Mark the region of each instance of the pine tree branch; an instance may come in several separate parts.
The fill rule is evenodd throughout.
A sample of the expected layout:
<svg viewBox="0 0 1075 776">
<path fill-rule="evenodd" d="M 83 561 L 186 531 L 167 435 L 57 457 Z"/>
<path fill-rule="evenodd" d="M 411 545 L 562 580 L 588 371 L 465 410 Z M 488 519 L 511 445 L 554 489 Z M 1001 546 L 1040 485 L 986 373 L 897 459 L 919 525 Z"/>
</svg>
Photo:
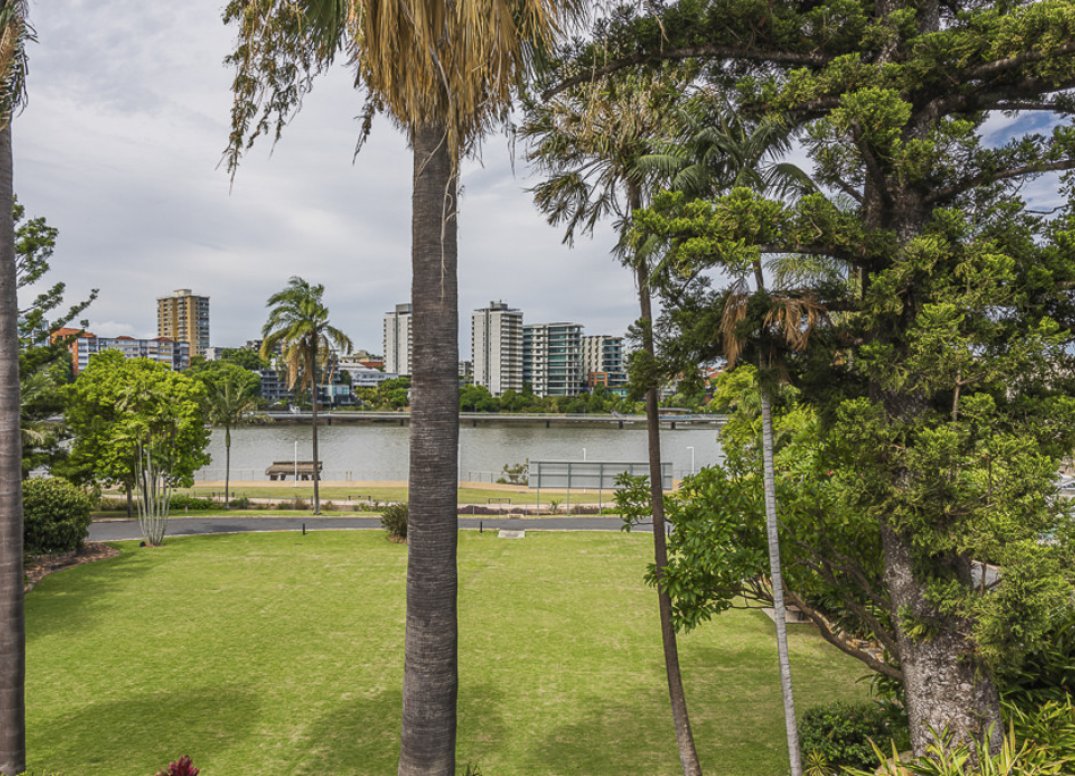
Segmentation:
<svg viewBox="0 0 1075 776">
<path fill-rule="evenodd" d="M 1042 61 L 1048 58 L 1064 56 L 1075 55 L 1075 40 L 1050 51 L 1035 50 L 980 65 L 971 69 L 965 74 L 965 78 L 975 79 L 984 78 L 1003 73 L 1009 72 L 1025 65 Z"/>
<path fill-rule="evenodd" d="M 966 178 L 950 186 L 938 189 L 924 199 L 927 204 L 934 204 L 948 200 L 972 188 L 1024 176 L 1049 172 L 1071 170 L 1075 169 L 1075 157 L 1051 162 L 1032 164 L 1000 170 L 980 173 Z"/>
<path fill-rule="evenodd" d="M 745 62 L 797 66 L 822 66 L 831 60 L 830 56 L 818 53 L 805 53 L 780 50 L 754 49 L 733 45 L 708 44 L 699 46 L 672 48 L 654 52 L 643 52 L 615 59 L 600 67 L 592 67 L 560 81 L 540 94 L 543 100 L 548 100 L 573 87 L 593 82 L 631 66 L 658 62 L 699 58 L 732 59 Z"/>
</svg>

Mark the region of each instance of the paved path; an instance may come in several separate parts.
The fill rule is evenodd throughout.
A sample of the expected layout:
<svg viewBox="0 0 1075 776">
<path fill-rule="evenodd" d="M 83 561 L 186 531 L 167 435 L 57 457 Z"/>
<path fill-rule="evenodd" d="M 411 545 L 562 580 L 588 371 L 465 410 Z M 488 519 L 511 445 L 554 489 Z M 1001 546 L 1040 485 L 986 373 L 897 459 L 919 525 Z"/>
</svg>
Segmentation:
<svg viewBox="0 0 1075 776">
<path fill-rule="evenodd" d="M 318 517 L 220 517 L 174 518 L 168 522 L 167 536 L 178 536 L 227 533 L 274 531 L 301 531 L 304 524 L 307 530 L 358 530 L 381 529 L 380 518 Z M 518 530 L 558 530 L 619 531 L 623 522 L 617 517 L 502 518 L 493 517 L 476 518 L 459 518 L 459 528 L 493 530 L 503 529 Z M 90 541 L 110 541 L 140 539 L 141 535 L 137 520 L 111 520 L 95 522 L 90 526 L 89 537 Z M 644 525 L 634 530 L 651 531 L 650 525 Z"/>
</svg>

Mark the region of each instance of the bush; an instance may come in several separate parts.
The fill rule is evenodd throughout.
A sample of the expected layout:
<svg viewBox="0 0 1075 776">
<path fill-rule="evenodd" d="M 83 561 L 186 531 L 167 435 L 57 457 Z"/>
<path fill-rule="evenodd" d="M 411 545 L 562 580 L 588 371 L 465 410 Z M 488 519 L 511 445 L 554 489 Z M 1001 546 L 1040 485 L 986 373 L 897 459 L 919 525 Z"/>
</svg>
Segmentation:
<svg viewBox="0 0 1075 776">
<path fill-rule="evenodd" d="M 32 554 L 56 553 L 76 550 L 81 547 L 87 535 L 91 519 L 90 515 L 93 505 L 92 499 L 81 490 L 66 480 L 59 478 L 29 479 L 23 483 L 24 539 L 26 552 Z"/>
<path fill-rule="evenodd" d="M 243 495 L 242 497 L 234 498 L 229 502 L 230 508 L 246 510 L 250 508 L 250 499 Z"/>
<path fill-rule="evenodd" d="M 212 499 L 207 497 L 200 497 L 183 494 L 174 494 L 170 500 L 170 511 L 197 510 L 209 510 L 214 507 L 214 503 Z"/>
<path fill-rule="evenodd" d="M 389 538 L 401 541 L 406 541 L 407 537 L 407 524 L 409 513 L 407 504 L 401 503 L 388 505 L 382 513 L 381 520 L 382 525 L 388 534 Z"/>
<path fill-rule="evenodd" d="M 810 708 L 803 714 L 799 724 L 800 743 L 804 757 L 808 760 L 823 760 L 830 768 L 853 767 L 861 768 L 876 767 L 877 761 L 871 740 L 884 751 L 891 750 L 890 740 L 894 740 L 899 751 L 909 747 L 908 723 L 901 707 L 888 703 L 856 703 L 836 702 L 827 705 Z"/>
</svg>

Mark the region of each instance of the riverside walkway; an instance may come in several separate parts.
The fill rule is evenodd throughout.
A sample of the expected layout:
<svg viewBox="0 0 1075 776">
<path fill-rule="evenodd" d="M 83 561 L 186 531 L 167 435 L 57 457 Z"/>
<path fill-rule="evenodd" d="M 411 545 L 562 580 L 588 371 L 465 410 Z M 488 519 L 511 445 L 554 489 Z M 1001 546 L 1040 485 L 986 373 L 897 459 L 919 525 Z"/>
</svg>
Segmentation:
<svg viewBox="0 0 1075 776">
<path fill-rule="evenodd" d="M 258 516 L 240 517 L 215 516 L 207 517 L 171 518 L 168 523 L 167 536 L 172 537 L 229 533 L 287 531 L 302 532 L 304 524 L 307 531 L 324 530 L 383 530 L 379 517 L 262 517 Z M 537 518 L 503 518 L 499 517 L 459 518 L 459 528 L 464 529 L 494 531 L 501 530 L 582 531 L 620 531 L 623 521 L 617 517 L 600 517 L 566 516 Z M 89 541 L 109 541 L 136 540 L 142 538 L 137 520 L 97 520 L 90 526 Z M 651 530 L 650 525 L 640 525 L 632 530 L 647 532 Z"/>
</svg>

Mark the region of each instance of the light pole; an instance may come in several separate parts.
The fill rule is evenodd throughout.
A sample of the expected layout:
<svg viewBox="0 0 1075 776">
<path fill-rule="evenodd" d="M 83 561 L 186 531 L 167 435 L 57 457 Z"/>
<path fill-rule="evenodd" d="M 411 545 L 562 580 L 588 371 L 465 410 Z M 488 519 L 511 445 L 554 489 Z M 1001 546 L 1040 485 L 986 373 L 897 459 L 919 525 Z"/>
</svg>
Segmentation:
<svg viewBox="0 0 1075 776">
<path fill-rule="evenodd" d="M 695 448 L 692 446 L 687 446 L 686 449 L 690 451 L 691 457 L 691 463 L 690 472 L 692 476 L 695 474 Z"/>
<path fill-rule="evenodd" d="M 585 447 L 583 447 L 582 450 L 582 459 L 584 463 L 587 459 L 587 451 Z"/>
<path fill-rule="evenodd" d="M 293 487 L 298 487 L 298 442 L 297 439 L 294 443 L 294 451 L 293 455 L 294 469 L 294 483 Z"/>
</svg>

